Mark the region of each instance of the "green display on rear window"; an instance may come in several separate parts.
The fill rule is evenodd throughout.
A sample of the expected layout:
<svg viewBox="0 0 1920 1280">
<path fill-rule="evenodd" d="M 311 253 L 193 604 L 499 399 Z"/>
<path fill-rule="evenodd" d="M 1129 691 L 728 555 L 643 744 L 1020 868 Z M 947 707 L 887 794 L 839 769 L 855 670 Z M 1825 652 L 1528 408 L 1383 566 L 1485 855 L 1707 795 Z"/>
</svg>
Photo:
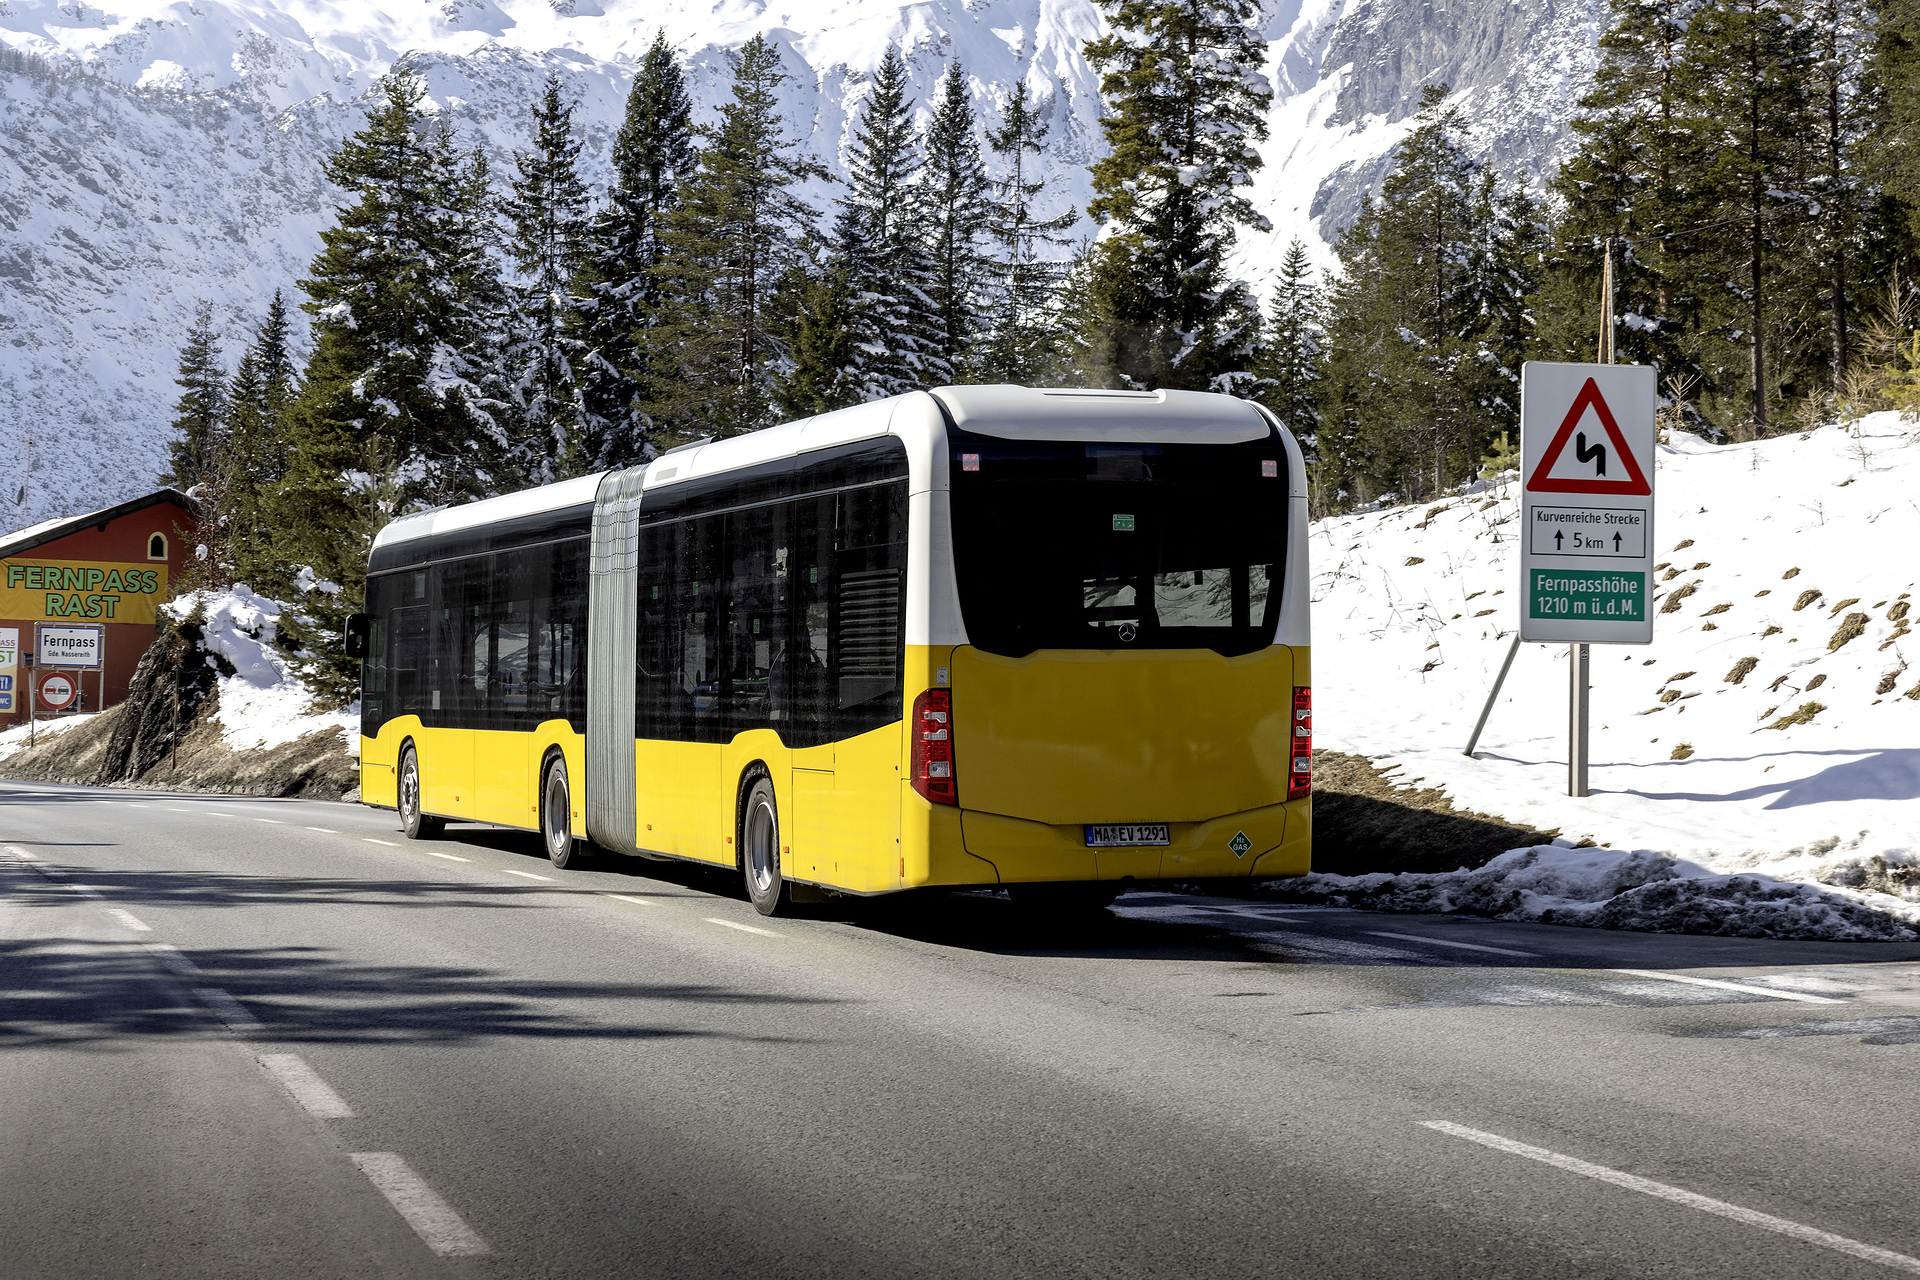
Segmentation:
<svg viewBox="0 0 1920 1280">
<path fill-rule="evenodd" d="M 1531 619 L 1630 622 L 1643 622 L 1646 618 L 1647 574 L 1548 569 L 1535 569 L 1530 572 L 1529 615 Z"/>
</svg>

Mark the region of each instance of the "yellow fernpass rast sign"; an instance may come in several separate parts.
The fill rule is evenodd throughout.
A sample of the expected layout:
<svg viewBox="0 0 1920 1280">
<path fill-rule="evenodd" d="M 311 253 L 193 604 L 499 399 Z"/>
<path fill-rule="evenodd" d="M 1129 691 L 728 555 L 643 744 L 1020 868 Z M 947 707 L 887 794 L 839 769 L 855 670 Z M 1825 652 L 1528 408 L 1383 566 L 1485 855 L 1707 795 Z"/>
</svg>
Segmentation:
<svg viewBox="0 0 1920 1280">
<path fill-rule="evenodd" d="M 158 603 L 167 596 L 167 565 L 161 564 L 16 560 L 0 561 L 0 618 L 23 620 L 84 620 L 96 622 L 153 623 Z"/>
</svg>

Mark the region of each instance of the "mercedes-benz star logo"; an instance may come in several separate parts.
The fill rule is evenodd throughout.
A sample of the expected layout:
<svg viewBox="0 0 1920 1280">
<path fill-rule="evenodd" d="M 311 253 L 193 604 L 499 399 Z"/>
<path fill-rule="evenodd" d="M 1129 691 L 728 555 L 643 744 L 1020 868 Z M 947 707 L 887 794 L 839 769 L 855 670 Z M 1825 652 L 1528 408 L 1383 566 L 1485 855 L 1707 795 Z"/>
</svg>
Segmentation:
<svg viewBox="0 0 1920 1280">
<path fill-rule="evenodd" d="M 1132 643 L 1137 635 L 1137 629 L 1133 623 L 1121 623 L 1117 630 L 1118 637 L 1122 643 Z"/>
</svg>

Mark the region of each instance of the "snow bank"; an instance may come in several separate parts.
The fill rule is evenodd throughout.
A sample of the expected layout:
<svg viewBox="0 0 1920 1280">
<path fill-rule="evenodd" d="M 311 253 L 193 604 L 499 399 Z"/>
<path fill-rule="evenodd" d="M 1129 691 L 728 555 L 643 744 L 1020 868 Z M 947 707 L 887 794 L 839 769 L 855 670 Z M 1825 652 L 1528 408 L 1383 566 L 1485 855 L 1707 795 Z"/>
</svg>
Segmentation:
<svg viewBox="0 0 1920 1280">
<path fill-rule="evenodd" d="M 1434 874 L 1314 875 L 1271 885 L 1271 897 L 1368 910 L 1474 914 L 1506 919 L 1602 928 L 1710 935 L 1854 941 L 1894 941 L 1920 938 L 1920 905 L 1886 893 L 1853 891 L 1754 874 L 1718 874 L 1706 867 L 1654 851 L 1576 847 L 1560 842 L 1508 851 L 1477 869 Z"/>
<path fill-rule="evenodd" d="M 203 631 L 203 645 L 226 659 L 235 670 L 218 681 L 219 696 L 215 714 L 226 746 L 232 750 L 273 748 L 320 730 L 337 729 L 352 755 L 358 752 L 359 704 L 338 711 L 318 712 L 311 709 L 312 695 L 294 676 L 285 657 L 275 643 L 279 618 L 289 606 L 251 591 L 245 584 L 235 584 L 230 590 L 192 590 L 161 606 L 176 622 L 198 615 Z"/>
<path fill-rule="evenodd" d="M 88 712 L 41 720 L 35 727 L 24 723 L 0 732 L 0 761 L 28 748 L 30 737 L 36 744 L 58 734 L 68 731 L 93 718 L 96 713 Z"/>
<path fill-rule="evenodd" d="M 1920 917 L 1920 671 L 1912 668 L 1914 598 L 1920 576 L 1920 431 L 1887 412 L 1851 424 L 1728 447 L 1677 434 L 1658 450 L 1657 544 L 1661 549 L 1653 645 L 1593 647 L 1591 798 L 1566 796 L 1566 646 L 1523 646 L 1474 759 L 1461 752 L 1518 621 L 1518 489 L 1512 478 L 1431 504 L 1327 519 L 1312 526 L 1317 744 L 1371 758 L 1397 782 L 1440 788 L 1459 806 L 1607 847 L 1578 855 L 1609 870 L 1564 893 L 1535 879 L 1573 874 L 1568 854 L 1521 849 L 1476 872 L 1400 877 L 1399 887 L 1315 877 L 1322 888 L 1408 909 L 1463 910 L 1620 927 L 1746 932 L 1736 915 L 1776 936 L 1879 937 Z M 1658 862 L 1661 873 L 1603 894 L 1610 875 L 1634 876 Z M 1859 912 L 1879 913 L 1897 925 L 1861 925 Z"/>
</svg>

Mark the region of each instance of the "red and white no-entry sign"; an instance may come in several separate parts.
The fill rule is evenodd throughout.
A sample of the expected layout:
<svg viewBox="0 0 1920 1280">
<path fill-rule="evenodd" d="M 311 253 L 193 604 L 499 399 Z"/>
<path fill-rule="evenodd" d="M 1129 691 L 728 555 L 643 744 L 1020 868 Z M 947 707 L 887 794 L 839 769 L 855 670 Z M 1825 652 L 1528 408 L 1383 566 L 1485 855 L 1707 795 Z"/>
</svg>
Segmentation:
<svg viewBox="0 0 1920 1280">
<path fill-rule="evenodd" d="M 1653 499 L 1656 372 L 1651 366 L 1527 362 L 1522 371 L 1522 458 L 1521 637 L 1524 641 L 1645 644 L 1652 637 Z"/>
<path fill-rule="evenodd" d="M 73 703 L 79 693 L 75 677 L 56 671 L 49 671 L 40 676 L 38 688 L 41 705 L 46 709 L 56 711 L 63 710 Z"/>
</svg>

